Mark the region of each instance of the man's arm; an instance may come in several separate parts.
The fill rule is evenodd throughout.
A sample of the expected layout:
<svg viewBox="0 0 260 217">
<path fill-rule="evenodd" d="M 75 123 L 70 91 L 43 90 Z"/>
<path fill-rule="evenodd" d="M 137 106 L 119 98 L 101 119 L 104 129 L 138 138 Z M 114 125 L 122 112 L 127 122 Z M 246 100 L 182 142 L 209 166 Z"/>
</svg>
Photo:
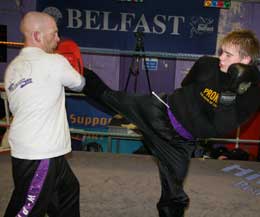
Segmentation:
<svg viewBox="0 0 260 217">
<path fill-rule="evenodd" d="M 60 72 L 57 76 L 59 76 L 61 82 L 63 86 L 70 89 L 70 90 L 78 92 L 82 90 L 85 85 L 85 78 L 81 75 L 80 75 L 78 71 L 75 70 L 64 56 L 58 54 L 54 54 L 57 61 L 58 61 L 60 69 L 57 71 Z"/>
<path fill-rule="evenodd" d="M 253 113 L 257 111 L 260 105 L 260 98 L 259 75 L 260 73 L 256 67 L 256 66 L 247 65 L 239 64 L 234 64 L 229 67 L 227 74 L 230 76 L 230 82 L 228 88 L 220 94 L 218 107 L 215 111 L 214 123 L 219 134 L 221 135 L 225 134 L 227 130 L 231 131 L 235 129 L 240 125 L 246 121 Z"/>
<path fill-rule="evenodd" d="M 213 57 L 203 56 L 194 63 L 194 64 L 187 75 L 186 75 L 181 84 L 181 86 L 186 86 L 191 84 L 194 83 L 207 81 L 214 73 L 218 73 L 218 65 L 219 61 L 217 58 Z"/>
</svg>

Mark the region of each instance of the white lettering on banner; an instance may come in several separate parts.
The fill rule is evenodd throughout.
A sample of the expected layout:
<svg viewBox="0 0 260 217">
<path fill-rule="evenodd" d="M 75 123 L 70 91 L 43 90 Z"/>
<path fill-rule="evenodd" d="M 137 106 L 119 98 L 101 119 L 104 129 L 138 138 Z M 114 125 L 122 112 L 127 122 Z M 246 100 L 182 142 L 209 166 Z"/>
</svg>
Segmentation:
<svg viewBox="0 0 260 217">
<path fill-rule="evenodd" d="M 71 28 L 81 28 L 82 26 L 82 22 L 80 18 L 81 16 L 81 12 L 79 10 L 75 9 L 73 10 L 68 10 L 68 18 L 69 16 L 68 22 L 68 26 L 66 27 Z M 76 26 L 74 25 L 75 21 L 77 25 Z"/>
<path fill-rule="evenodd" d="M 198 17 L 194 17 L 196 16 L 192 17 L 190 23 L 189 23 L 191 27 L 190 34 L 191 39 L 194 35 L 195 34 L 200 35 L 204 33 L 209 33 L 214 32 L 213 23 L 214 23 L 214 19 L 212 18 Z"/>
<path fill-rule="evenodd" d="M 85 28 L 88 29 L 100 29 L 100 25 L 92 26 L 92 24 L 96 24 L 97 20 L 97 16 L 101 15 L 100 14 L 99 11 L 93 11 L 93 17 L 92 14 L 91 15 L 90 11 L 86 11 L 86 16 L 85 14 L 86 20 L 86 24 Z"/>
<path fill-rule="evenodd" d="M 179 35 L 180 34 L 178 30 L 179 30 L 179 19 L 181 19 L 184 24 L 185 20 L 185 17 L 179 16 L 169 16 L 168 20 L 172 20 L 170 19 L 173 18 L 173 30 L 171 34 L 175 35 Z"/>
<path fill-rule="evenodd" d="M 111 22 L 111 18 L 112 12 L 106 11 L 86 10 L 82 11 L 77 9 L 67 9 L 68 13 L 68 23 L 67 28 L 71 28 L 76 29 L 81 28 L 89 30 L 113 31 L 117 31 L 126 32 L 131 31 L 136 32 L 141 29 L 144 33 L 163 34 L 167 31 L 167 26 L 169 26 L 169 34 L 174 35 L 180 35 L 180 31 L 181 24 L 185 23 L 185 16 L 175 16 L 155 15 L 153 18 L 153 22 L 150 27 L 144 13 L 139 18 L 133 13 L 120 13 L 120 19 L 118 23 L 114 24 L 114 26 L 110 26 Z"/>
<path fill-rule="evenodd" d="M 121 26 L 119 31 L 126 32 L 127 32 L 127 27 L 131 28 L 132 24 L 132 18 L 135 18 L 135 14 L 131 13 L 120 13 L 121 15 L 121 23 L 120 27 Z M 129 20 L 128 18 L 129 16 Z"/>
<path fill-rule="evenodd" d="M 229 166 L 222 169 L 222 171 L 227 173 L 232 172 L 236 172 L 232 175 L 234 175 L 238 177 L 242 177 L 246 180 L 244 180 L 239 181 L 239 182 L 234 184 L 233 186 L 240 189 L 244 191 L 252 194 L 256 196 L 260 196 L 260 189 L 252 185 L 255 184 L 259 185 L 260 183 L 259 177 L 260 179 L 260 173 L 256 173 L 255 171 L 251 169 L 243 168 L 239 165 L 238 164 L 234 164 L 234 165 Z M 247 181 L 255 181 L 250 185 L 250 183 Z M 252 173 L 253 171 L 253 175 Z"/>
<path fill-rule="evenodd" d="M 150 30 L 148 24 L 144 15 L 143 13 L 142 15 L 138 21 L 136 26 L 134 30 L 133 31 L 133 32 L 137 32 L 139 28 L 144 29 L 144 31 L 142 32 L 149 33 L 150 33 Z"/>
<path fill-rule="evenodd" d="M 156 15 L 153 20 L 153 21 L 155 25 L 154 27 L 153 25 L 153 29 L 152 27 L 154 33 L 159 34 L 163 34 L 166 30 L 166 25 L 164 24 L 166 21 L 166 16 L 162 15 Z M 157 31 L 157 29 L 158 28 L 162 31 Z M 162 21 L 160 19 L 161 17 Z"/>
<path fill-rule="evenodd" d="M 101 11 L 93 10 L 82 10 L 71 8 L 66 9 L 67 16 L 62 16 L 61 12 L 58 8 L 54 7 L 46 7 L 43 11 L 53 16 L 57 22 L 65 17 L 68 17 L 67 24 L 66 28 L 71 29 L 77 29 L 103 31 L 133 32 L 137 32 L 140 31 L 145 33 L 161 35 L 166 34 L 178 36 L 181 36 L 181 30 L 186 29 L 189 25 L 189 37 L 191 38 L 197 35 L 207 34 L 211 34 L 215 32 L 214 26 L 215 18 L 211 16 L 212 17 L 194 16 L 190 17 L 169 15 L 155 14 L 152 18 L 150 14 L 148 18 L 143 14 L 138 15 L 134 13 L 120 12 Z"/>
<path fill-rule="evenodd" d="M 113 26 L 115 27 L 109 28 L 109 21 L 108 23 L 109 19 L 109 14 L 111 14 L 111 12 L 104 12 L 104 19 L 103 30 L 110 31 L 116 31 L 118 29 L 118 25 Z"/>
</svg>

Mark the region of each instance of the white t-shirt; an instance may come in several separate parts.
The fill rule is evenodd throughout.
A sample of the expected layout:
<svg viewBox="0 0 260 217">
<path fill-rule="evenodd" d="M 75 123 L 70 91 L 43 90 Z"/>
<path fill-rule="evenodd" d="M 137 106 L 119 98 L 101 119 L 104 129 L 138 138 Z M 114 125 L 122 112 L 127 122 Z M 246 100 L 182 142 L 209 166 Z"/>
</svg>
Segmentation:
<svg viewBox="0 0 260 217">
<path fill-rule="evenodd" d="M 10 63 L 5 73 L 5 89 L 7 94 L 10 110 L 12 112 L 13 118 L 10 129 L 9 137 L 9 141 L 11 149 L 11 155 L 16 158 L 34 160 L 56 157 L 67 153 L 71 151 L 71 141 L 68 123 L 65 106 L 65 93 L 64 86 L 73 90 L 80 91 L 85 84 L 85 79 L 73 69 L 67 60 L 63 56 L 56 54 L 49 54 L 38 48 L 32 47 L 26 47 L 21 50 L 19 55 Z"/>
</svg>

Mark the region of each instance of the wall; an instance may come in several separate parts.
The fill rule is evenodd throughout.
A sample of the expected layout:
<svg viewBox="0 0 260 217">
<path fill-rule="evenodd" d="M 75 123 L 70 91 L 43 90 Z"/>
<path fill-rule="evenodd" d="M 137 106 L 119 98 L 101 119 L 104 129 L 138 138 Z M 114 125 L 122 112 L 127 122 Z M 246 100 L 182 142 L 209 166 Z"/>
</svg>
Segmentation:
<svg viewBox="0 0 260 217">
<path fill-rule="evenodd" d="M 127 80 L 127 76 L 129 72 L 129 68 L 131 63 L 132 57 L 124 57 L 104 55 L 106 56 L 83 53 L 83 58 L 85 66 L 90 68 L 97 72 L 105 81 L 109 86 L 115 89 L 124 89 Z M 257 22 L 260 18 L 260 4 L 254 3 L 250 3 L 232 2 L 231 8 L 227 10 L 225 9 L 221 9 L 218 36 L 218 41 L 228 32 L 235 28 L 249 28 L 255 31 L 260 39 L 260 30 L 258 27 Z M 150 71 L 149 76 L 152 89 L 158 92 L 169 92 L 178 87 L 183 77 L 191 66 L 194 61 L 182 60 L 162 59 L 158 59 L 158 71 Z M 8 26 L 8 41 L 15 41 L 22 42 L 22 37 L 19 31 L 19 23 L 22 16 L 26 11 L 33 10 L 36 4 L 36 0 L 21 0 L 21 6 L 17 5 L 15 0 L 12 1 L 8 0 L 0 0 L 0 23 Z M 138 77 L 137 86 L 137 91 L 143 93 L 148 92 L 147 79 L 146 81 L 145 69 L 144 71 L 140 65 L 140 77 Z M 8 47 L 8 62 L 19 52 L 19 48 L 14 48 Z M 5 68 L 6 68 L 7 63 L 0 63 L 0 81 L 2 81 Z M 129 82 L 129 92 L 134 91 L 134 86 L 133 77 Z"/>
<path fill-rule="evenodd" d="M 28 0 L 24 1 L 25 3 L 18 6 L 14 0 L 0 0 L 0 23 L 4 25 L 7 25 L 7 40 L 10 41 L 21 42 L 22 40 L 22 36 L 19 31 L 19 25 L 21 18 L 26 11 L 33 10 L 35 7 L 35 0 Z M 7 60 L 7 62 L 11 61 L 15 55 L 19 52 L 19 49 L 12 47 L 8 47 Z M 3 81 L 3 77 L 4 71 L 7 65 L 6 63 L 0 63 L 0 82 Z"/>
</svg>

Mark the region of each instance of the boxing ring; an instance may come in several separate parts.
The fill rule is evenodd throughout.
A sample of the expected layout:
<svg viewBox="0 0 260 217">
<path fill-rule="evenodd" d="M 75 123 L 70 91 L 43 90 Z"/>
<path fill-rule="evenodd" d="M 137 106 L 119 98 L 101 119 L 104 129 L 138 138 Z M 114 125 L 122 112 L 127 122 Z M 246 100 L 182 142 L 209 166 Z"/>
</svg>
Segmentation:
<svg viewBox="0 0 260 217">
<path fill-rule="evenodd" d="M 113 217 L 157 217 L 158 213 L 156 208 L 156 204 L 160 195 L 160 183 L 156 159 L 149 155 L 119 154 L 111 154 L 111 140 L 114 138 L 136 140 L 141 140 L 142 136 L 138 134 L 133 134 L 109 132 L 90 131 L 82 129 L 76 129 L 70 128 L 71 134 L 94 135 L 98 135 L 108 137 L 108 145 L 107 153 L 97 152 L 74 151 L 67 156 L 68 160 L 80 183 L 81 191 L 80 204 L 81 202 L 81 217 L 98 217 L 102 216 Z M 190 217 L 254 217 L 259 216 L 260 210 L 260 163 L 249 161 L 233 161 L 229 160 L 225 161 L 201 158 L 192 158 L 189 173 L 185 182 L 185 189 L 191 199 L 191 204 L 185 216 Z M 2 216 L 6 207 L 13 188 L 10 156 L 7 147 L 0 155 L 0 216 Z M 239 128 L 237 138 L 210 138 L 206 141 L 219 142 L 235 142 L 237 148 L 241 142 L 254 143 L 259 143 L 259 140 L 239 139 Z M 5 103 L 6 120 L 0 122 L 0 126 L 8 128 L 10 124 L 11 120 L 7 99 L 2 85 L 0 89 L 2 98 Z M 66 93 L 68 98 L 72 93 Z"/>
</svg>

